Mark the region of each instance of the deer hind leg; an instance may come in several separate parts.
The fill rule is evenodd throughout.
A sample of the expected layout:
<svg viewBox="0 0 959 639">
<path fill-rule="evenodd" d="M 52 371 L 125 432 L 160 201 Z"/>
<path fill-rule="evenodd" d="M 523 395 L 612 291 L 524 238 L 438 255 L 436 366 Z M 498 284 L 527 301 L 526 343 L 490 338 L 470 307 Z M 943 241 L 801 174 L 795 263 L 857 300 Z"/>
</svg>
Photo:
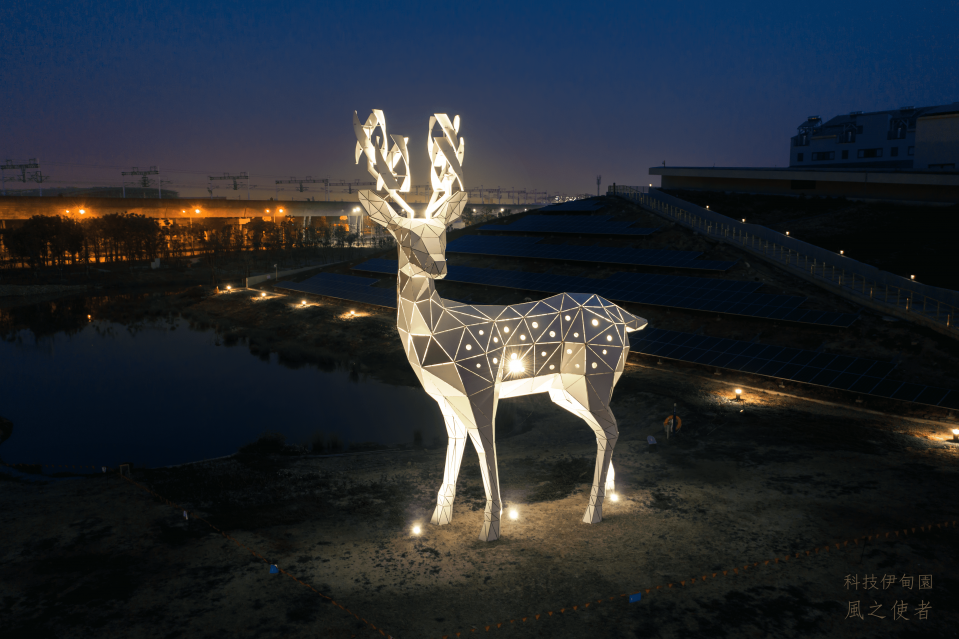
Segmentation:
<svg viewBox="0 0 959 639">
<path fill-rule="evenodd" d="M 499 538 L 502 506 L 499 484 L 495 442 L 494 416 L 496 400 L 491 392 L 480 404 L 472 402 L 473 424 L 466 427 L 478 455 L 487 501 L 484 513 L 484 522 L 479 535 L 480 541 L 493 541 Z"/>
<path fill-rule="evenodd" d="M 456 484 L 466 444 L 466 427 L 455 416 L 452 410 L 444 401 L 439 401 L 440 407 L 445 421 L 448 434 L 448 444 L 443 482 L 438 492 L 437 499 L 437 504 L 431 519 L 432 524 L 441 525 L 450 524 L 452 517 L 452 508 L 455 497 Z"/>
<path fill-rule="evenodd" d="M 613 491 L 615 476 L 611 459 L 618 436 L 617 421 L 608 406 L 597 406 L 591 410 L 586 408 L 583 404 L 564 390 L 551 390 L 549 394 L 552 401 L 559 406 L 578 416 L 586 422 L 595 433 L 597 444 L 597 454 L 593 480 L 588 505 L 583 518 L 584 523 L 599 523 L 602 519 L 602 509 L 606 493 Z"/>
</svg>

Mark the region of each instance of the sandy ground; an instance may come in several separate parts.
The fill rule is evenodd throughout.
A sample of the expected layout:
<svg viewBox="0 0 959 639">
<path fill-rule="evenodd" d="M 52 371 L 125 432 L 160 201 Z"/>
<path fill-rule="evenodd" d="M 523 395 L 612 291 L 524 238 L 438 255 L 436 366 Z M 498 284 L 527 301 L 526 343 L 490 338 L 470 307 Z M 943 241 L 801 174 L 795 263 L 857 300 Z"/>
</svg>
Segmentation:
<svg viewBox="0 0 959 639">
<path fill-rule="evenodd" d="M 202 518 L 393 637 L 449 637 L 476 632 L 508 637 L 817 637 L 954 636 L 959 619 L 956 529 L 923 526 L 959 519 L 954 492 L 959 454 L 933 427 L 747 391 L 743 407 L 728 400 L 728 386 L 673 372 L 630 366 L 613 397 L 622 432 L 614 456 L 620 501 L 607 503 L 603 523 L 581 523 L 596 445 L 585 425 L 540 396 L 511 400 L 515 427 L 497 443 L 504 500 L 520 517 L 504 522 L 499 542 L 478 542 L 484 501 L 475 452 L 466 452 L 451 526 L 428 525 L 443 466 L 443 450 L 401 449 L 339 457 L 249 454 L 167 470 L 134 470 L 133 479 L 194 513 L 192 519 L 114 474 L 50 481 L 3 480 L 0 501 L 5 516 L 0 521 L 0 624 L 6 637 L 372 637 L 380 634 L 286 574 L 271 575 L 266 563 L 196 518 Z M 660 422 L 678 401 L 683 428 L 666 442 Z M 878 588 L 867 593 L 843 588 L 846 575 L 877 576 Z M 905 589 L 901 577 L 932 574 L 932 590 Z M 861 601 L 865 619 L 846 619 L 850 601 Z M 908 620 L 892 618 L 891 605 L 905 601 Z M 654 589 L 636 604 L 619 595 Z M 898 583 L 882 589 L 881 578 L 895 574 Z M 932 604 L 923 620 L 915 612 L 922 602 Z M 911 532 L 885 539 L 884 532 L 909 528 Z M 867 616 L 875 601 L 885 619 Z M 650 433 L 661 442 L 652 451 L 645 441 Z M 423 534 L 411 535 L 412 525 L 423 524 Z"/>
</svg>

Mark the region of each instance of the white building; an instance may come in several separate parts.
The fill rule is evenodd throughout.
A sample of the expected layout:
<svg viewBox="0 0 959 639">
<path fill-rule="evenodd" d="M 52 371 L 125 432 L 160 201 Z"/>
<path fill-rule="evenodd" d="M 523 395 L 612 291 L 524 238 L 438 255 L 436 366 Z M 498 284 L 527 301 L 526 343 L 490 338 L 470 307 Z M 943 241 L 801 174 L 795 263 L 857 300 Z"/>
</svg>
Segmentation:
<svg viewBox="0 0 959 639">
<path fill-rule="evenodd" d="M 903 107 L 899 109 L 866 113 L 859 111 L 835 117 L 824 124 L 819 116 L 811 116 L 798 127 L 798 133 L 791 138 L 790 169 L 901 169 L 955 171 L 959 156 L 959 101 L 948 105 L 921 107 Z"/>
</svg>

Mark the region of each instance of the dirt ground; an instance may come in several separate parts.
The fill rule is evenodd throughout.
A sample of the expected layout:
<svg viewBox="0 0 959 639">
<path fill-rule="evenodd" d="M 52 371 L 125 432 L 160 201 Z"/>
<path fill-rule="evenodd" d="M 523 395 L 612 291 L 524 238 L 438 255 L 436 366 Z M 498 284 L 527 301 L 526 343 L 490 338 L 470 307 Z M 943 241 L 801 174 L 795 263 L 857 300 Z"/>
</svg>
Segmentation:
<svg viewBox="0 0 959 639">
<path fill-rule="evenodd" d="M 379 637 L 379 633 L 289 576 L 303 581 L 393 637 L 451 637 L 474 632 L 509 637 L 934 637 L 955 636 L 959 561 L 956 528 L 934 526 L 959 518 L 953 494 L 959 451 L 929 426 L 748 391 L 742 406 L 729 400 L 728 386 L 671 372 L 630 365 L 613 396 L 621 434 L 614 456 L 619 501 L 607 503 L 601 524 L 582 524 L 596 444 L 584 424 L 540 396 L 511 400 L 517 427 L 497 439 L 504 504 L 520 516 L 504 522 L 499 542 L 478 542 L 484 499 L 475 452 L 466 452 L 451 526 L 428 525 L 444 463 L 442 449 L 399 449 L 345 456 L 252 453 L 170 469 L 134 469 L 132 479 L 193 513 L 191 518 L 112 473 L 47 482 L 1 473 L 0 623 L 6 637 Z M 683 427 L 667 441 L 661 423 L 676 400 Z M 289 574 L 270 574 L 267 564 L 197 518 L 202 517 Z M 877 577 L 878 590 L 844 588 L 846 576 Z M 860 601 L 865 619 L 847 618 L 850 601 Z M 906 602 L 906 619 L 892 619 L 892 605 Z M 918 590 L 918 575 L 932 575 L 932 589 Z M 620 594 L 643 592 L 643 600 L 632 604 Z M 903 576 L 916 578 L 911 591 L 900 582 Z M 881 586 L 886 574 L 896 576 L 896 585 Z M 867 616 L 877 602 L 883 619 Z M 916 610 L 931 603 L 923 620 Z M 660 442 L 652 450 L 647 435 Z"/>
</svg>

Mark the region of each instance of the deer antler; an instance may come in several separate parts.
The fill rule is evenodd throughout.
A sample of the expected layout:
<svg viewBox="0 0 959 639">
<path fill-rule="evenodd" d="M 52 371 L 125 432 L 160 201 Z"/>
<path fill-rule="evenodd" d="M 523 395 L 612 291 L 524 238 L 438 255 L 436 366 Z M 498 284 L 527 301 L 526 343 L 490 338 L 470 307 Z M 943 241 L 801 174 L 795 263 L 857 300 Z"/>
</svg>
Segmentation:
<svg viewBox="0 0 959 639">
<path fill-rule="evenodd" d="M 429 119 L 428 147 L 431 163 L 431 175 L 432 195 L 426 210 L 426 218 L 443 217 L 448 224 L 462 213 L 466 200 L 462 165 L 465 153 L 465 138 L 457 138 L 460 125 L 460 118 L 457 114 L 451 123 L 446 114 L 435 114 Z M 441 127 L 442 135 L 433 138 L 433 130 L 436 123 Z M 458 183 L 460 191 L 453 193 L 453 181 Z"/>
<path fill-rule="evenodd" d="M 410 191 L 409 156 L 407 147 L 408 137 L 392 135 L 394 145 L 390 147 L 387 137 L 385 116 L 382 110 L 374 109 L 365 124 L 361 124 L 356 111 L 354 111 L 353 125 L 357 139 L 355 158 L 357 164 L 362 155 L 366 154 L 368 171 L 377 181 L 376 190 L 386 189 L 394 201 L 400 205 L 407 213 L 410 219 L 414 216 L 413 210 L 398 193 Z M 406 175 L 398 174 L 394 170 L 400 159 L 404 160 Z M 383 137 L 374 142 L 372 138 L 373 132 L 378 125 L 381 129 Z M 392 207 L 387 206 L 393 215 Z"/>
</svg>

